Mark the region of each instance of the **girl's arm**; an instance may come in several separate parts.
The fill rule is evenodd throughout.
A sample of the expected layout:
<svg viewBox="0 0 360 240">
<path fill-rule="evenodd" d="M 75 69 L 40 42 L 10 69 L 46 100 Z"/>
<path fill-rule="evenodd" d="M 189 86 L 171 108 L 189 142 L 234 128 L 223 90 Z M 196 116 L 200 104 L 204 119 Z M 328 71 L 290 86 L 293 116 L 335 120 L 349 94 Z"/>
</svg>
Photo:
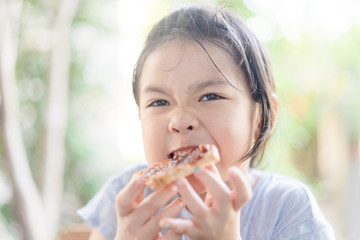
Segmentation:
<svg viewBox="0 0 360 240">
<path fill-rule="evenodd" d="M 89 240 L 106 240 L 106 239 L 100 232 L 95 229 L 92 229 L 91 233 L 89 237 Z"/>
</svg>

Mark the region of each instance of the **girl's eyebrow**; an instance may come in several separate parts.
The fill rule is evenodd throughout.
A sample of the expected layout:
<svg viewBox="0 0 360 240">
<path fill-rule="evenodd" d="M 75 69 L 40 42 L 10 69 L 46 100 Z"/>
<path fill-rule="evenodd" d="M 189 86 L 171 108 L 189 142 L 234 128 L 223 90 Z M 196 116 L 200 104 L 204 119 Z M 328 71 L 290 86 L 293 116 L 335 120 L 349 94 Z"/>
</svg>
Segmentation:
<svg viewBox="0 0 360 240">
<path fill-rule="evenodd" d="M 153 92 L 164 94 L 166 94 L 165 88 L 164 90 L 163 88 L 156 86 L 148 86 L 144 89 L 144 93 Z"/>
<path fill-rule="evenodd" d="M 199 91 L 208 87 L 224 85 L 228 84 L 227 83 L 227 82 L 221 79 L 208 79 L 210 80 L 203 81 L 196 85 L 191 87 L 190 92 L 194 92 L 194 93 Z"/>
</svg>

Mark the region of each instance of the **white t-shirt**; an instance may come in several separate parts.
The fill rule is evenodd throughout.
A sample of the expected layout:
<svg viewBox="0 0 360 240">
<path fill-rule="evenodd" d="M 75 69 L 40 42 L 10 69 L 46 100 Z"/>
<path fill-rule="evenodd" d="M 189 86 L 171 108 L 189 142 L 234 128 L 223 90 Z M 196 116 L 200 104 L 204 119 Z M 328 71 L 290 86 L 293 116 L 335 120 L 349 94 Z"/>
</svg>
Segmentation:
<svg viewBox="0 0 360 240">
<path fill-rule="evenodd" d="M 253 189 L 253 198 L 241 209 L 240 224 L 240 229 L 242 240 L 293 239 L 316 240 L 335 239 L 333 229 L 324 217 L 313 195 L 305 185 L 294 179 L 276 174 L 255 170 L 260 174 L 259 178 Z M 138 164 L 127 169 L 121 173 L 111 178 L 106 182 L 98 193 L 82 208 L 78 210 L 78 213 L 88 225 L 98 230 L 102 235 L 108 239 L 114 239 L 116 234 L 117 224 L 115 202 L 117 193 L 128 183 L 135 172 L 147 166 L 146 164 Z M 185 209 L 180 213 L 179 217 L 191 218 L 191 214 Z M 151 193 L 150 189 L 146 188 L 144 194 L 145 197 Z M 185 235 L 182 239 L 188 239 Z"/>
</svg>

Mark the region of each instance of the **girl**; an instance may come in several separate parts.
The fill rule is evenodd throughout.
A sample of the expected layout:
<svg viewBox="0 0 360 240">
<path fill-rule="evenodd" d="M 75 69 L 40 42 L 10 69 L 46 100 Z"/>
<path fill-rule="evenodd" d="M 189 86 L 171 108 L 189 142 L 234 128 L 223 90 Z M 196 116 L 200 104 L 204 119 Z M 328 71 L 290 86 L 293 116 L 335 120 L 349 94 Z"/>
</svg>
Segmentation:
<svg viewBox="0 0 360 240">
<path fill-rule="evenodd" d="M 274 128 L 278 109 L 278 103 L 275 93 L 275 87 L 269 59 L 263 47 L 238 16 L 225 9 L 198 7 L 186 7 L 172 13 L 155 25 L 149 35 L 134 72 L 133 87 L 134 96 L 139 109 L 145 154 L 148 164 L 152 164 L 165 159 L 179 148 L 206 143 L 217 145 L 220 153 L 221 161 L 197 172 L 189 177 L 181 179 L 168 186 L 153 192 L 146 188 L 143 177 L 132 177 L 135 172 L 147 166 L 143 164 L 139 164 L 110 179 L 90 202 L 78 212 L 93 229 L 90 239 L 259 239 L 334 239 L 332 228 L 324 218 L 313 196 L 305 186 L 297 181 L 286 177 L 259 171 L 254 169 L 261 159 L 267 142 Z"/>
</svg>

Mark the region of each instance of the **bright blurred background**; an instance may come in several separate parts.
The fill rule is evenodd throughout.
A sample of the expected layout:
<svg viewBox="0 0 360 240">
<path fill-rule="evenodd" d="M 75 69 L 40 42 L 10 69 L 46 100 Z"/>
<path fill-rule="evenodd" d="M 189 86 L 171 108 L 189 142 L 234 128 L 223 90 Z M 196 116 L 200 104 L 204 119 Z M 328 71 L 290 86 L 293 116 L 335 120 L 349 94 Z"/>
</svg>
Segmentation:
<svg viewBox="0 0 360 240">
<path fill-rule="evenodd" d="M 306 183 L 313 191 L 322 209 L 336 231 L 337 239 L 350 240 L 360 239 L 360 59 L 360 0 L 248 0 L 218 1 L 126 0 L 98 0 L 88 1 L 80 0 L 70 26 L 70 43 L 71 53 L 68 63 L 70 67 L 67 99 L 68 113 L 65 141 L 64 193 L 61 202 L 61 214 L 59 228 L 72 226 L 82 222 L 75 211 L 87 202 L 110 176 L 117 173 L 130 164 L 144 160 L 137 108 L 133 99 L 131 85 L 133 67 L 140 52 L 146 35 L 154 23 L 170 11 L 188 3 L 221 3 L 225 6 L 231 6 L 246 19 L 250 27 L 267 47 L 272 60 L 280 104 L 280 118 L 263 163 L 260 168 L 294 177 Z M 48 82 L 51 75 L 50 56 L 54 40 L 54 18 L 59 11 L 60 1 L 30 0 L 18 1 L 7 1 L 1 0 L 0 11 L 11 19 L 17 16 L 18 21 L 11 21 L 11 26 L 16 29 L 17 51 L 15 76 L 18 92 L 17 96 L 22 136 L 34 182 L 38 186 L 41 181 L 39 172 L 44 130 L 44 119 L 48 90 Z M 0 146 L 0 239 L 22 239 L 26 234 L 17 218 L 15 199 L 5 152 L 4 137 Z M 15 2 L 21 6 L 21 15 L 11 14 Z M 3 69 L 6 61 L 2 57 Z"/>
</svg>

